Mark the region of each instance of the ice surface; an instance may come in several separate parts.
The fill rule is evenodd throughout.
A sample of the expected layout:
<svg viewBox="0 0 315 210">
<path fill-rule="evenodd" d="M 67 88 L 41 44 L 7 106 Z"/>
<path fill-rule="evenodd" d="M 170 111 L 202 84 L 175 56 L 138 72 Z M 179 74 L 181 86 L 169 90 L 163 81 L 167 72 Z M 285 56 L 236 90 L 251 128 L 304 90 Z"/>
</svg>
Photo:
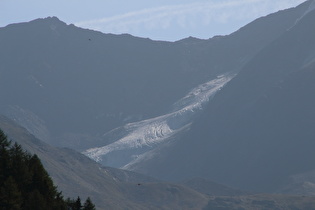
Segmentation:
<svg viewBox="0 0 315 210">
<path fill-rule="evenodd" d="M 161 143 L 165 141 L 178 132 L 184 127 L 191 123 L 194 116 L 201 110 L 203 105 L 209 101 L 215 94 L 219 90 L 236 75 L 227 74 L 219 76 L 215 79 L 200 85 L 189 92 L 188 94 L 173 105 L 173 112 L 154 118 L 127 124 L 123 127 L 126 133 L 123 137 L 112 143 L 102 147 L 92 148 L 82 153 L 96 161 L 100 162 L 104 156 L 109 155 L 111 152 L 116 151 L 130 150 L 139 148 L 143 149 L 140 154 L 136 152 L 133 154 L 133 158 L 141 158 L 142 154 L 154 148 Z"/>
</svg>

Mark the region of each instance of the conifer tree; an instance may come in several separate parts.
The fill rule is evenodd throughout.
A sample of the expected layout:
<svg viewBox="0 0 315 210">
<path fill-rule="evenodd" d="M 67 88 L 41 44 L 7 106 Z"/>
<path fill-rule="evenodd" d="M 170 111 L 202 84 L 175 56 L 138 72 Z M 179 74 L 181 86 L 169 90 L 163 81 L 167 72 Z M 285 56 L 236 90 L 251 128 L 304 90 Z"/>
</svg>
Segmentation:
<svg viewBox="0 0 315 210">
<path fill-rule="evenodd" d="M 21 209 L 30 210 L 81 210 L 83 206 L 82 207 L 80 196 L 75 200 L 68 199 L 64 200 L 62 193 L 57 191 L 57 189 L 49 175 L 43 166 L 37 155 L 31 155 L 22 149 L 20 145 L 16 143 L 12 146 L 10 141 L 8 141 L 6 135 L 0 130 L 0 210 L 4 209 L 9 210 L 19 210 Z M 93 204 L 89 198 L 88 198 L 84 205 L 89 209 L 95 209 Z"/>
<path fill-rule="evenodd" d="M 78 197 L 74 204 L 74 210 L 81 210 L 81 208 L 82 206 L 80 197 Z"/>
<path fill-rule="evenodd" d="M 91 197 L 88 197 L 85 202 L 83 208 L 83 210 L 96 210 L 95 206 L 92 202 L 90 198 Z"/>
<path fill-rule="evenodd" d="M 22 195 L 13 177 L 11 176 L 7 178 L 7 179 L 3 184 L 0 189 L 0 209 L 7 209 L 14 210 L 18 210 L 22 209 L 22 201 L 23 203 Z"/>
<path fill-rule="evenodd" d="M 8 151 L 10 144 L 10 143 L 7 139 L 4 133 L 0 129 L 0 167 L 1 171 L 0 176 L 0 186 L 4 186 L 3 185 L 5 181 L 9 176 L 10 161 L 10 157 Z"/>
</svg>

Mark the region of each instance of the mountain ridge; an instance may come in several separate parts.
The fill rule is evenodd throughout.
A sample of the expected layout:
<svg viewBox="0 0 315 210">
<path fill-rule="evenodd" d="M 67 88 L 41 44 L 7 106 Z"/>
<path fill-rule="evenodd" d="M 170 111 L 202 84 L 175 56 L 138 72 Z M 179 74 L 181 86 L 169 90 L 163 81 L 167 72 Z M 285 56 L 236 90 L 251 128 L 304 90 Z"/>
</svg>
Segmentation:
<svg viewBox="0 0 315 210">
<path fill-rule="evenodd" d="M 312 26 L 315 16 L 315 12 L 311 11 L 305 16 L 292 28 L 269 44 L 248 63 L 239 74 L 224 87 L 214 98 L 205 110 L 203 115 L 193 125 L 190 132 L 185 135 L 178 144 L 162 155 L 154 162 L 149 161 L 138 168 L 134 166 L 133 170 L 149 174 L 153 174 L 160 178 L 171 179 L 187 178 L 197 175 L 241 189 L 268 192 L 272 192 L 282 184 L 285 179 L 297 173 L 305 173 L 313 169 L 312 164 L 314 157 L 310 148 L 313 148 L 315 136 L 312 126 L 315 117 L 314 113 L 315 101 L 313 92 L 314 88 L 314 56 L 315 49 L 314 42 L 315 32 Z M 189 174 L 182 174 L 181 170 L 187 171 L 188 167 L 193 172 Z M 160 174 L 165 168 L 168 174 Z M 155 168 L 149 167 L 154 164 Z"/>
<path fill-rule="evenodd" d="M 314 18 L 313 1 L 307 1 L 297 7 L 278 12 L 256 20 L 230 35 L 204 40 L 190 38 L 174 42 L 154 41 L 129 35 L 119 35 L 105 34 L 65 24 L 57 18 L 38 19 L 27 23 L 9 25 L 0 29 L 0 97 L 6 100 L 0 101 L 0 112 L 23 126 L 35 136 L 50 144 L 74 149 L 81 152 L 96 147 L 106 148 L 117 145 L 126 135 L 134 144 L 109 157 L 114 166 L 145 173 L 161 179 L 172 180 L 192 178 L 196 176 L 206 178 L 238 188 L 270 192 L 281 188 L 280 183 L 302 173 L 306 173 L 313 169 L 311 164 L 314 158 L 310 150 L 314 146 L 311 140 L 314 136 L 312 129 L 314 114 L 313 86 L 314 72 L 314 30 L 312 26 Z M 159 120 L 176 110 L 176 104 L 183 108 L 201 91 L 212 81 L 216 80 L 228 73 L 238 74 L 224 86 L 217 86 L 216 96 L 204 94 L 211 98 L 203 113 L 185 120 L 178 118 L 172 123 L 173 128 L 184 121 L 182 129 L 173 136 L 168 135 L 172 128 L 153 124 L 151 119 Z M 168 137 L 167 141 L 150 151 L 128 152 L 131 148 L 139 146 L 137 140 L 146 142 L 162 139 Z M 136 137 L 128 134 L 139 134 L 137 128 L 149 128 Z M 139 155 L 141 162 L 129 158 Z M 117 165 L 117 157 L 122 159 Z"/>
<path fill-rule="evenodd" d="M 102 139 L 103 134 L 128 123 L 152 118 L 168 113 L 172 108 L 173 103 L 185 96 L 190 90 L 224 73 L 241 69 L 243 65 L 266 44 L 282 33 L 302 14 L 308 4 L 304 4 L 297 9 L 289 9 L 257 20 L 229 36 L 217 37 L 207 40 L 188 39 L 175 42 L 154 41 L 129 35 L 118 35 L 106 34 L 86 29 L 81 29 L 71 24 L 67 24 L 54 17 L 39 19 L 26 23 L 9 25 L 0 29 L 1 45 L 0 55 L 3 61 L 0 65 L 1 79 L 0 95 L 7 100 L 0 102 L 1 113 L 11 118 L 17 119 L 25 127 L 36 136 L 51 144 L 66 147 L 70 147 L 80 151 L 95 147 Z M 63 124 L 59 121 L 58 116 L 63 116 Z M 276 27 L 271 22 L 279 23 Z M 254 33 L 253 36 L 245 35 Z"/>
</svg>

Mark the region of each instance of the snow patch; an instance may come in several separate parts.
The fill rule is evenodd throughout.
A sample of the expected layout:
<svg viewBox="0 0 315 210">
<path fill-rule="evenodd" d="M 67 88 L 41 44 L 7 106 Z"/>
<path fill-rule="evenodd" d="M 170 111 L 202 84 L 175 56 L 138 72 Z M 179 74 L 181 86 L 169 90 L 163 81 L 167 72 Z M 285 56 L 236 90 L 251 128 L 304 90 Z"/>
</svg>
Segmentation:
<svg viewBox="0 0 315 210">
<path fill-rule="evenodd" d="M 151 150 L 177 133 L 192 122 L 194 116 L 201 110 L 203 105 L 209 101 L 215 94 L 218 91 L 236 75 L 234 74 L 225 74 L 219 76 L 215 79 L 200 85 L 190 91 L 188 94 L 173 105 L 173 111 L 164 115 L 158 117 L 127 124 L 122 129 L 126 134 L 112 143 L 102 147 L 90 148 L 82 153 L 96 161 L 101 162 L 105 156 L 112 152 L 117 151 L 142 149 L 140 154 L 136 152 L 130 156 L 130 160 L 125 166 L 130 162 L 134 162 L 138 159 L 141 159 L 146 152 Z M 110 132 L 108 133 L 114 132 L 117 128 Z"/>
</svg>

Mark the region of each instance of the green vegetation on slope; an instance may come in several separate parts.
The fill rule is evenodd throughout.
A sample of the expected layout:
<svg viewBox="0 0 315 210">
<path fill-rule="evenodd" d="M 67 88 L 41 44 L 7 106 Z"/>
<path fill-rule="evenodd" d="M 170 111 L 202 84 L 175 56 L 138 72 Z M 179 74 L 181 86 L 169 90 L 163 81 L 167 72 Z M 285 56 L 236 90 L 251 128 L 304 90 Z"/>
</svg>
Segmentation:
<svg viewBox="0 0 315 210">
<path fill-rule="evenodd" d="M 63 210 L 67 209 L 76 210 L 92 210 L 96 208 L 89 198 L 85 201 L 84 205 L 81 205 L 81 201 L 79 197 L 75 200 L 69 199 L 65 200 L 62 195 L 54 185 L 52 180 L 46 171 L 37 155 L 31 155 L 22 149 L 22 147 L 16 143 L 13 146 L 1 129 L 0 132 L 0 209 L 16 210 L 23 209 L 28 209 L 39 210 L 44 209 Z"/>
</svg>

